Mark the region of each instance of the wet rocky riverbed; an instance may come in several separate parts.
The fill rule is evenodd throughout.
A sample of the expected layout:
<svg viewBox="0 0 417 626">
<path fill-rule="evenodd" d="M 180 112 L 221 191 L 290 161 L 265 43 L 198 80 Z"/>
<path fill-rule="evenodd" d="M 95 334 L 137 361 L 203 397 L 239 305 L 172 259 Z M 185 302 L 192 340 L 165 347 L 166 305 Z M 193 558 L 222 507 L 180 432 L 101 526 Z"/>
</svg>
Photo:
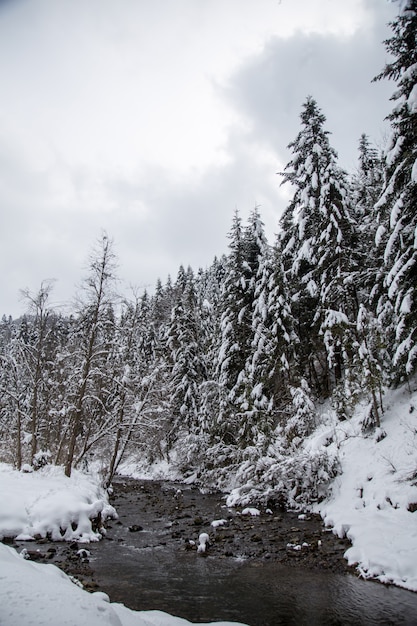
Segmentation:
<svg viewBox="0 0 417 626">
<path fill-rule="evenodd" d="M 119 515 L 118 520 L 112 520 L 107 523 L 105 542 L 116 542 L 124 546 L 131 544 L 138 550 L 165 548 L 178 552 L 197 552 L 200 533 L 207 533 L 210 537 L 205 553 L 200 553 L 199 558 L 214 557 L 221 559 L 233 558 L 261 563 L 268 560 L 291 566 L 332 571 L 338 573 L 353 571 L 342 556 L 350 544 L 347 539 L 340 539 L 330 531 L 324 528 L 321 518 L 317 515 L 268 509 L 259 509 L 260 515 L 253 515 L 251 507 L 247 513 L 242 514 L 245 508 L 227 508 L 221 493 L 201 493 L 196 487 L 174 484 L 163 481 L 149 481 L 124 478 L 116 480 L 113 495 L 109 498 Z M 54 543 L 42 541 L 22 544 L 34 560 L 53 562 L 66 572 L 78 578 L 86 588 L 92 589 L 97 586 L 95 571 L 95 554 L 102 549 L 102 544 Z M 79 554 L 83 547 L 88 553 Z"/>
<path fill-rule="evenodd" d="M 227 508 L 222 494 L 202 493 L 196 488 L 160 481 L 145 481 L 120 478 L 115 481 L 111 502 L 117 510 L 119 519 L 108 522 L 106 536 L 101 542 L 86 545 L 44 542 L 20 544 L 18 549 L 25 548 L 33 559 L 56 564 L 79 581 L 90 591 L 101 590 L 109 594 L 112 601 L 121 602 L 136 610 L 160 609 L 196 622 L 228 619 L 245 622 L 251 626 L 271 626 L 285 624 L 416 624 L 417 594 L 358 579 L 342 556 L 350 543 L 324 528 L 320 517 L 273 509 L 260 511 L 260 515 L 244 514 L 244 510 Z M 199 535 L 206 532 L 209 539 L 205 552 L 198 551 Z"/>
</svg>

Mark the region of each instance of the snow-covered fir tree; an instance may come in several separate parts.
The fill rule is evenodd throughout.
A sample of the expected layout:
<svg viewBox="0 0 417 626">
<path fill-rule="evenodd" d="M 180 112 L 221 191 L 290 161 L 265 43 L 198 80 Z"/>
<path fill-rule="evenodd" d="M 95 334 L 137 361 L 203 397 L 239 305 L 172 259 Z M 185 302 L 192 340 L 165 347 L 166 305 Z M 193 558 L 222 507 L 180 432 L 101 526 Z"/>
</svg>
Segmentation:
<svg viewBox="0 0 417 626">
<path fill-rule="evenodd" d="M 385 42 L 387 50 L 393 57 L 393 61 L 389 62 L 377 79 L 386 78 L 396 81 L 396 89 L 392 97 L 394 106 L 389 118 L 392 130 L 385 154 L 386 180 L 382 194 L 376 206 L 379 213 L 379 228 L 377 234 L 377 243 L 383 246 L 385 269 L 385 292 L 379 301 L 378 312 L 384 323 L 391 318 L 391 331 L 394 344 L 392 354 L 397 380 L 412 373 L 415 369 L 417 358 L 417 248 L 416 240 L 417 226 L 417 0 L 407 0 L 401 4 L 400 15 L 390 24 L 394 35 Z"/>
<path fill-rule="evenodd" d="M 302 128 L 294 141 L 288 145 L 293 155 L 282 174 L 283 183 L 290 183 L 293 189 L 293 197 L 282 217 L 280 239 L 284 269 L 291 292 L 293 310 L 297 321 L 296 331 L 299 338 L 297 353 L 299 372 L 319 394 L 326 394 L 341 377 L 343 368 L 341 340 L 348 316 L 355 312 L 356 294 L 351 279 L 352 269 L 352 249 L 354 241 L 354 225 L 349 206 L 349 187 L 346 175 L 337 164 L 337 153 L 329 144 L 328 131 L 324 130 L 325 117 L 313 97 L 308 97 L 303 106 L 301 116 Z"/>
<path fill-rule="evenodd" d="M 251 321 L 248 316 L 246 292 L 247 286 L 246 276 L 249 268 L 245 263 L 244 246 L 241 217 L 236 210 L 233 220 L 229 236 L 230 242 L 229 246 L 230 250 L 226 264 L 226 275 L 222 286 L 221 301 L 220 339 L 217 360 L 217 376 L 219 387 L 219 407 L 216 428 L 213 432 L 214 440 L 222 440 L 228 444 L 237 444 L 238 425 L 236 413 L 238 409 L 235 403 L 236 397 L 233 391 L 244 374 L 247 357 L 250 353 L 251 339 Z"/>
<path fill-rule="evenodd" d="M 199 310 L 201 329 L 201 341 L 202 351 L 205 357 L 205 378 L 202 382 L 200 393 L 201 401 L 199 418 L 201 430 L 211 439 L 211 433 L 216 431 L 217 416 L 219 409 L 219 387 L 217 375 L 217 359 L 221 343 L 220 322 L 222 300 L 221 293 L 226 271 L 226 257 L 222 255 L 220 259 L 215 258 L 210 267 L 204 271 L 200 271 L 199 278 L 197 282 L 197 305 Z"/>
<path fill-rule="evenodd" d="M 194 275 L 190 267 L 186 273 L 181 267 L 174 287 L 177 303 L 172 310 L 171 319 L 167 334 L 167 341 L 170 352 L 171 369 L 168 388 L 171 406 L 171 416 L 170 445 L 180 438 L 185 438 L 187 448 L 198 447 L 200 432 L 200 423 L 199 419 L 201 400 L 200 396 L 202 383 L 206 378 L 205 358 L 201 338 L 200 312 L 197 306 L 197 300 Z"/>
<path fill-rule="evenodd" d="M 259 288 L 261 281 L 265 281 L 269 268 L 268 258 L 270 253 L 269 247 L 265 234 L 263 224 L 258 207 L 254 207 L 250 215 L 244 234 L 244 257 L 242 283 L 245 287 L 243 305 L 239 313 L 239 321 L 247 335 L 247 351 L 245 364 L 231 393 L 239 415 L 238 440 L 242 447 L 255 443 L 270 430 L 271 422 L 271 398 L 259 375 L 258 364 L 258 358 L 265 348 L 264 343 L 264 335 L 260 321 L 262 303 L 265 292 Z"/>
</svg>

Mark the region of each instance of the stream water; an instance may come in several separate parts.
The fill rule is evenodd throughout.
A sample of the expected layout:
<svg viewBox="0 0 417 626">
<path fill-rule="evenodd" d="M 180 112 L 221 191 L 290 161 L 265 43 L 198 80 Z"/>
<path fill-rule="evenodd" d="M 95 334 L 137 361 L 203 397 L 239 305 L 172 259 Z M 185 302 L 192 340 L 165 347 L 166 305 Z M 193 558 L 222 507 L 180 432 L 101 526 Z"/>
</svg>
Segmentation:
<svg viewBox="0 0 417 626">
<path fill-rule="evenodd" d="M 159 609 L 195 622 L 207 622 L 224 620 L 239 621 L 250 626 L 368 624 L 417 624 L 417 594 L 359 579 L 356 575 L 343 571 L 342 554 L 346 546 L 338 545 L 336 538 L 318 527 L 319 521 L 300 520 L 296 514 L 284 513 L 253 518 L 231 514 L 218 494 L 202 494 L 196 490 L 184 488 L 179 496 L 174 485 L 123 480 L 115 489 L 115 504 L 120 519 L 109 527 L 107 539 L 93 546 L 89 566 L 100 589 L 108 593 L 112 601 L 121 602 L 136 610 Z M 197 541 L 200 532 L 209 532 L 211 543 L 205 556 L 199 555 L 190 541 Z M 288 554 L 288 538 L 310 544 L 293 557 Z M 215 530 L 209 524 L 215 519 L 228 519 L 228 524 Z M 320 532 L 319 548 L 313 550 L 313 543 Z"/>
<path fill-rule="evenodd" d="M 319 516 L 300 516 L 294 512 L 273 511 L 253 517 L 226 508 L 221 494 L 203 494 L 195 488 L 163 482 L 118 478 L 112 502 L 120 517 L 108 526 L 106 539 L 91 545 L 42 542 L 32 546 L 31 558 L 53 562 L 83 582 L 87 589 L 105 591 L 113 602 L 120 602 L 135 610 L 162 610 L 195 623 L 231 620 L 253 626 L 407 625 L 417 626 L 417 594 L 361 579 L 347 567 L 343 554 L 349 544 L 324 529 Z M 209 534 L 210 544 L 205 555 L 198 554 L 196 545 L 201 532 Z M 80 559 L 77 550 L 82 547 L 89 549 L 88 559 Z M 211 521 L 224 519 L 226 524 L 213 528 Z M 28 544 L 16 542 L 19 550 Z"/>
</svg>

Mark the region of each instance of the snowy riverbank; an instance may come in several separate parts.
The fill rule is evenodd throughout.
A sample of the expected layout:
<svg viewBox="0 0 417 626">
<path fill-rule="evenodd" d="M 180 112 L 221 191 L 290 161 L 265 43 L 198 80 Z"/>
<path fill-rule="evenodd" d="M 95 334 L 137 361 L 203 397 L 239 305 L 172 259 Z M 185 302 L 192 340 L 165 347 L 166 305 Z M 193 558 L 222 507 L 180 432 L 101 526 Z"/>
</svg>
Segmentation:
<svg viewBox="0 0 417 626">
<path fill-rule="evenodd" d="M 338 455 L 342 472 L 333 482 L 331 495 L 314 509 L 322 515 L 326 524 L 340 536 L 346 535 L 353 543 L 345 555 L 350 564 L 356 564 L 361 575 L 366 578 L 375 578 L 385 583 L 391 583 L 410 590 L 417 591 L 417 392 L 405 387 L 388 392 L 384 400 L 386 409 L 381 421 L 381 428 L 365 437 L 360 429 L 363 416 L 360 410 L 351 420 L 322 427 L 307 444 L 314 448 L 323 441 L 332 439 L 333 453 Z"/>
<path fill-rule="evenodd" d="M 36 472 L 17 472 L 7 465 L 0 463 L 0 500 L 2 504 L 0 511 L 0 539 L 11 537 L 21 540 L 31 540 L 36 537 L 44 538 L 48 534 L 53 541 L 69 541 L 88 542 L 101 540 L 101 522 L 116 516 L 114 508 L 109 505 L 106 492 L 100 485 L 99 476 L 84 474 L 74 470 L 71 478 L 65 477 L 63 467 L 47 466 Z"/>
</svg>

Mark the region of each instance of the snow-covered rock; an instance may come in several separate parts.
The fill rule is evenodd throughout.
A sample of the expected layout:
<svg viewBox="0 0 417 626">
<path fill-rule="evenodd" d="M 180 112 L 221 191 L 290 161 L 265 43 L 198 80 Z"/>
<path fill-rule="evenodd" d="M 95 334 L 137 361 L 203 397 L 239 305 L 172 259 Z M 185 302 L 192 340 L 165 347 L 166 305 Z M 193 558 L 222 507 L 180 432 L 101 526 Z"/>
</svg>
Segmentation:
<svg viewBox="0 0 417 626">
<path fill-rule="evenodd" d="M 217 519 L 219 520 L 214 520 L 210 523 L 213 528 L 217 528 L 222 526 L 227 525 L 228 521 L 225 519 Z"/>
<path fill-rule="evenodd" d="M 260 510 L 254 507 L 247 507 L 242 510 L 241 514 L 246 516 L 259 516 L 260 514 Z"/>
<path fill-rule="evenodd" d="M 206 553 L 207 547 L 209 546 L 210 542 L 209 535 L 206 533 L 201 533 L 199 536 L 199 543 L 197 549 L 197 553 L 202 554 Z"/>
</svg>

